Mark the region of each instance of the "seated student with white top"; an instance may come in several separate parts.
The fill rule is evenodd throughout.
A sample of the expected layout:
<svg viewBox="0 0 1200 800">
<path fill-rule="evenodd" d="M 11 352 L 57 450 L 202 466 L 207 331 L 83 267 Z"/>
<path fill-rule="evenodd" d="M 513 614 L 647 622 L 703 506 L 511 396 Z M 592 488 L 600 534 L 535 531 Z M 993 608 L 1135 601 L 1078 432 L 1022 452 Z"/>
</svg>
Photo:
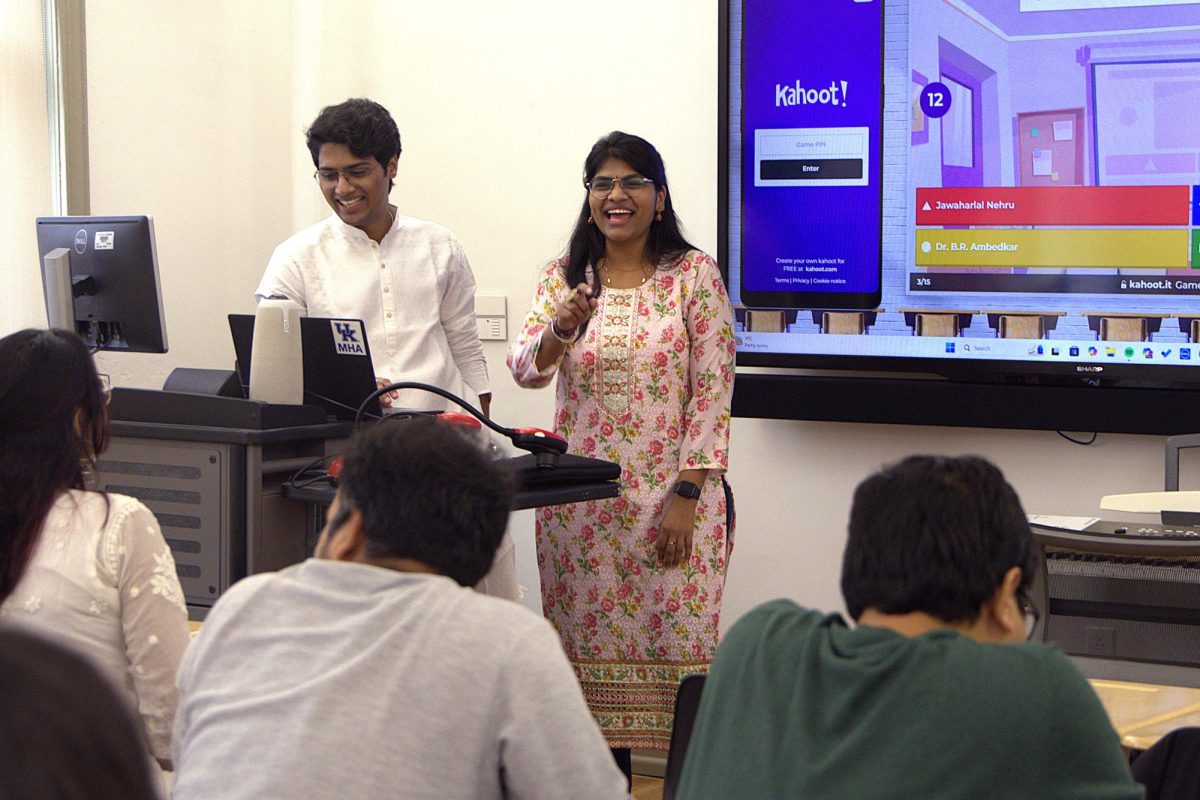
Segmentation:
<svg viewBox="0 0 1200 800">
<path fill-rule="evenodd" d="M 6 622 L 26 625 L 89 657 L 139 714 L 148 748 L 163 769 L 170 768 L 170 738 L 177 701 L 175 674 L 189 639 L 186 608 L 174 561 L 154 515 L 139 500 L 121 494 L 89 491 L 84 486 L 85 470 L 106 447 L 109 436 L 106 391 L 85 343 L 74 333 L 60 330 L 23 330 L 0 339 L 0 602 L 0 614 Z"/>
<path fill-rule="evenodd" d="M 511 495 L 506 474 L 455 426 L 428 416 L 383 422 L 355 436 L 346 455 L 337 495 L 313 558 L 277 573 L 253 575 L 235 584 L 216 603 L 180 668 L 180 711 L 177 719 L 175 800 L 232 800 L 236 798 L 454 798 L 595 799 L 627 797 L 624 777 L 614 763 L 551 625 L 525 607 L 470 590 L 488 569 L 507 523 Z"/>
<path fill-rule="evenodd" d="M 1024 641 L 1037 620 L 1027 598 L 1037 554 L 1021 504 L 997 468 L 982 459 L 917 456 L 881 470 L 859 486 L 854 496 L 842 574 L 842 592 L 856 627 L 849 627 L 838 614 L 824 615 L 781 599 L 758 606 L 734 625 L 719 646 L 705 685 L 677 796 L 690 800 L 726 798 L 854 798 L 858 799 L 969 798 L 1136 800 L 1143 792 L 1132 779 L 1116 735 L 1096 695 L 1074 665 L 1054 646 Z"/>
</svg>

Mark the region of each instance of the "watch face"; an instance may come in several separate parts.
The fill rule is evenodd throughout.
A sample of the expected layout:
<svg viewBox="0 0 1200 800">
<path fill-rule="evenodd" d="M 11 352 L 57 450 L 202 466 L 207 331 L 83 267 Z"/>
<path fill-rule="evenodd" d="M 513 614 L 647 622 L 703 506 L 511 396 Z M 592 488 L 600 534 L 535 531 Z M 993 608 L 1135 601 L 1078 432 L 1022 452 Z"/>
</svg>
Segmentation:
<svg viewBox="0 0 1200 800">
<path fill-rule="evenodd" d="M 675 487 L 675 493 L 683 497 L 691 499 L 698 499 L 701 494 L 701 490 L 698 485 L 689 481 L 679 481 Z"/>
</svg>

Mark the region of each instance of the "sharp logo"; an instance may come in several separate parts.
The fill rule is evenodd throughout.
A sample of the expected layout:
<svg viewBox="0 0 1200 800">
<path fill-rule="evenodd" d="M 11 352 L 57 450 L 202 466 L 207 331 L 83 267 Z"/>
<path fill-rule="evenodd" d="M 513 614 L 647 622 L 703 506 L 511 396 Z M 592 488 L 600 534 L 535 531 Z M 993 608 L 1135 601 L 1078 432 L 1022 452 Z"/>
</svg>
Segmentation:
<svg viewBox="0 0 1200 800">
<path fill-rule="evenodd" d="M 1080 372 L 1097 373 L 1101 373 L 1105 370 L 1102 366 L 1086 365 L 1076 365 L 1076 371 Z"/>
<path fill-rule="evenodd" d="M 366 356 L 365 341 L 360 321 L 331 320 L 335 349 L 338 354 Z"/>
</svg>

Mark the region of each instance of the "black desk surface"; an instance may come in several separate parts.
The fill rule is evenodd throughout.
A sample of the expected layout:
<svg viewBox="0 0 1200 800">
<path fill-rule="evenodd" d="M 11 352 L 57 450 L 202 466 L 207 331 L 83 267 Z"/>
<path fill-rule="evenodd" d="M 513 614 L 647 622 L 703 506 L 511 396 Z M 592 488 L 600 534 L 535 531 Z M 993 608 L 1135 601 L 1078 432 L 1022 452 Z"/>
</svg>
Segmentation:
<svg viewBox="0 0 1200 800">
<path fill-rule="evenodd" d="M 498 463 L 511 477 L 515 485 L 512 508 L 515 510 L 617 497 L 619 493 L 620 466 L 613 462 L 570 454 L 563 454 L 542 465 L 533 454 L 524 454 L 502 460 Z M 331 504 L 335 492 L 323 471 L 318 471 L 307 476 L 298 476 L 282 485 L 282 492 L 285 497 L 321 504 Z"/>
<path fill-rule="evenodd" d="M 516 491 L 513 496 L 513 510 L 517 510 L 615 497 L 619 496 L 619 484 L 612 481 L 593 481 L 561 486 L 544 486 Z M 291 480 L 282 484 L 282 493 L 284 497 L 317 504 L 331 504 L 336 490 L 325 482 L 303 485 Z"/>
<path fill-rule="evenodd" d="M 109 409 L 113 434 L 118 436 L 248 445 L 264 445 L 313 439 L 346 438 L 353 432 L 353 423 L 328 420 L 321 408 L 310 406 L 280 406 L 235 398 L 119 387 L 114 389 Z"/>
</svg>

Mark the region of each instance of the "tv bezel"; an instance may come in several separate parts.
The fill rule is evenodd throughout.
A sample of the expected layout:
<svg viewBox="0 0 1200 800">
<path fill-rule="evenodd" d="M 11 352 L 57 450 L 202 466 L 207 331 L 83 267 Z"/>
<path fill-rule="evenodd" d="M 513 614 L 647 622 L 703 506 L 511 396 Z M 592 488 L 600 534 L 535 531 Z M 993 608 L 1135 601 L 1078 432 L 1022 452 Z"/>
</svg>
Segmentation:
<svg viewBox="0 0 1200 800">
<path fill-rule="evenodd" d="M 733 413 L 737 416 L 766 418 L 1080 431 L 1174 434 L 1196 431 L 1198 425 L 1187 422 L 1199 399 L 1200 368 L 1181 365 L 1010 360 L 750 352 L 738 351 Z M 731 157 L 730 114 L 730 8 L 742 0 L 718 0 L 718 260 L 729 284 L 729 225 L 735 210 L 730 204 Z M 950 415 L 937 408 L 939 397 L 961 405 Z M 885 109 L 890 98 L 885 82 Z"/>
</svg>

